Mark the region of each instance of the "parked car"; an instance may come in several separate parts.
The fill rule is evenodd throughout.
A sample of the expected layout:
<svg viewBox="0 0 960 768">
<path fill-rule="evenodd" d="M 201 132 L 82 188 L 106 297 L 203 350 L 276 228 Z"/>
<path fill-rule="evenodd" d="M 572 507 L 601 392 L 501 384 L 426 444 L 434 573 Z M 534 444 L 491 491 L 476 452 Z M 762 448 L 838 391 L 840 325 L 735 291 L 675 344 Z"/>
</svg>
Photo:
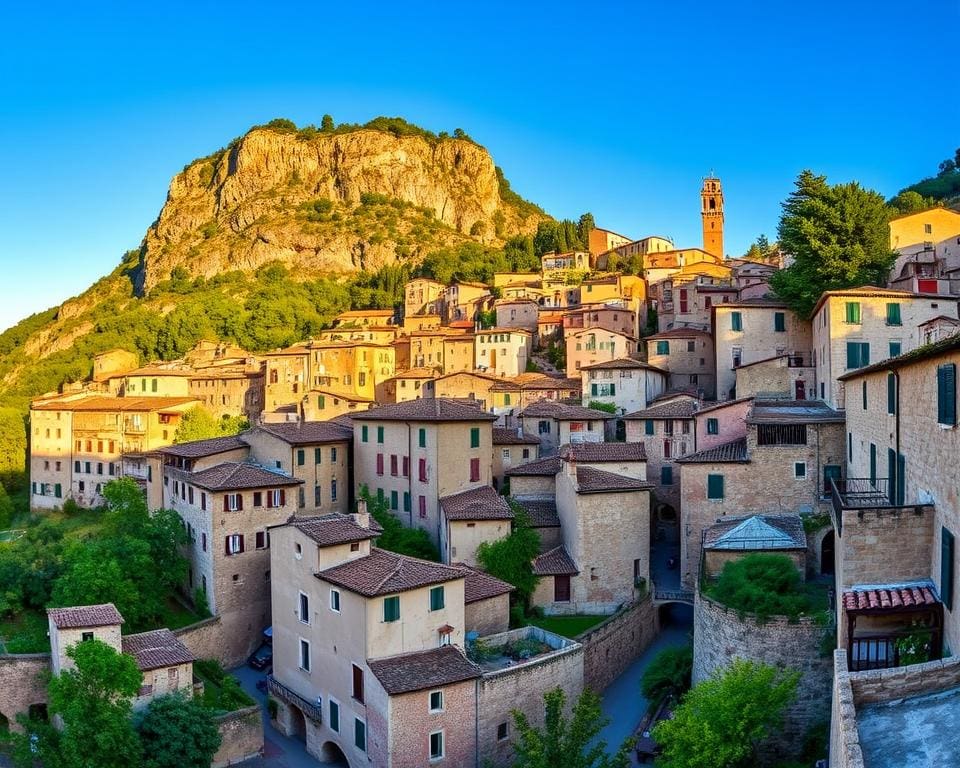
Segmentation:
<svg viewBox="0 0 960 768">
<path fill-rule="evenodd" d="M 268 644 L 264 643 L 248 658 L 248 665 L 254 669 L 268 671 L 272 668 L 272 647 Z"/>
</svg>

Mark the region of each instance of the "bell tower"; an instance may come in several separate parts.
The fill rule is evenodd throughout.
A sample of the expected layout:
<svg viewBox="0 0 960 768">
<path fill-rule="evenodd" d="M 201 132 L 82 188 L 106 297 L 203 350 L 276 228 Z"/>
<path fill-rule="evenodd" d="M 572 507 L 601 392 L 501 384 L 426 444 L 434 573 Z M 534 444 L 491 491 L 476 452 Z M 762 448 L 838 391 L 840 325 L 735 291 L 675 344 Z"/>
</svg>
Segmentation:
<svg viewBox="0 0 960 768">
<path fill-rule="evenodd" d="M 701 191 L 703 240 L 703 249 L 721 260 L 724 258 L 723 236 L 724 220 L 724 209 L 722 188 L 720 179 L 714 177 L 711 171 L 710 176 L 704 179 Z"/>
</svg>

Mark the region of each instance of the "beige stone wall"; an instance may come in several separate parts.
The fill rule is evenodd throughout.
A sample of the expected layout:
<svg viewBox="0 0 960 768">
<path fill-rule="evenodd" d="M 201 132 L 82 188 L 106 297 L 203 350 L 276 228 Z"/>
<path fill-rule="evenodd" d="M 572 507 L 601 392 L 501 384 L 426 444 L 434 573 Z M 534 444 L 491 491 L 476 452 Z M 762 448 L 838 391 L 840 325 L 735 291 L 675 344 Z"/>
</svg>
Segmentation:
<svg viewBox="0 0 960 768">
<path fill-rule="evenodd" d="M 644 652 L 659 632 L 659 621 L 657 608 L 648 594 L 577 638 L 583 646 L 584 662 L 584 685 L 599 693 L 624 672 L 640 654 Z"/>
<path fill-rule="evenodd" d="M 461 683 L 390 697 L 389 746 L 391 768 L 420 768 L 427 765 L 459 767 L 474 765 L 476 760 L 477 733 L 476 724 L 477 695 L 475 679 Z M 435 760 L 430 760 L 430 733 L 443 732 L 444 758 Z M 430 712 L 430 690 L 440 690 L 443 696 L 443 709 L 439 712 Z"/>
<path fill-rule="evenodd" d="M 220 616 L 214 616 L 173 631 L 179 640 L 199 659 L 216 659 L 223 665 L 227 661 L 222 651 L 229 646 L 224 635 Z"/>
<path fill-rule="evenodd" d="M 565 334 L 566 360 L 567 377 L 579 377 L 581 368 L 591 364 L 618 358 L 635 356 L 638 348 L 636 340 L 610 330 L 597 328 L 587 328 Z"/>
<path fill-rule="evenodd" d="M 212 369 L 198 370 L 189 380 L 189 395 L 196 397 L 217 419 L 226 416 L 244 416 L 252 422 L 259 416 L 264 404 L 264 377 L 262 373 L 252 373 L 238 372 L 229 374 Z"/>
<path fill-rule="evenodd" d="M 505 471 L 510 468 L 523 465 L 539 458 L 539 445 L 493 445 L 492 462 L 492 470 L 494 487 L 501 488 L 505 477 Z"/>
<path fill-rule="evenodd" d="M 514 377 L 524 372 L 532 349 L 532 333 L 516 329 L 498 329 L 476 333 L 474 366 L 496 376 Z"/>
<path fill-rule="evenodd" d="M 645 419 L 630 419 L 625 421 L 627 442 L 644 442 L 647 457 L 646 478 L 656 486 L 655 495 L 658 504 L 670 506 L 679 511 L 681 484 L 680 477 L 684 465 L 676 463 L 675 459 L 693 452 L 697 449 L 695 440 L 693 419 L 653 419 L 653 435 L 646 434 Z M 672 466 L 672 483 L 666 485 L 662 483 L 664 466 Z M 670 458 L 666 457 L 666 444 L 670 445 Z M 672 434 L 667 434 L 668 424 L 672 429 Z"/>
<path fill-rule="evenodd" d="M 542 499 L 547 498 L 552 499 L 555 493 L 555 476 L 514 476 L 510 478 L 510 488 L 511 496 L 520 499 Z"/>
<path fill-rule="evenodd" d="M 263 721 L 259 704 L 223 715 L 217 716 L 215 720 L 221 737 L 221 745 L 212 760 L 211 768 L 223 768 L 262 755 L 264 744 Z"/>
<path fill-rule="evenodd" d="M 505 768 L 513 763 L 514 754 L 512 743 L 515 733 L 511 712 L 516 709 L 524 713 L 533 727 L 542 727 L 544 720 L 544 693 L 558 687 L 564 690 L 570 703 L 575 701 L 583 688 L 584 663 L 583 650 L 579 644 L 497 672 L 486 673 L 478 682 L 477 726 L 479 750 L 478 765 L 490 765 L 496 768 Z M 501 742 L 497 740 L 498 725 L 507 723 L 507 738 Z"/>
<path fill-rule="evenodd" d="M 774 617 L 763 623 L 748 615 L 741 619 L 738 613 L 698 593 L 695 597 L 694 622 L 694 657 L 692 681 L 696 685 L 712 676 L 716 671 L 726 668 L 736 658 L 763 663 L 781 669 L 796 670 L 801 673 L 796 699 L 786 708 L 784 723 L 771 740 L 771 752 L 781 758 L 793 757 L 799 752 L 809 728 L 828 722 L 830 715 L 830 694 L 832 682 L 833 660 L 821 652 L 825 635 L 831 630 L 806 617 L 792 623 L 784 617 Z"/>
<path fill-rule="evenodd" d="M 445 625 L 454 627 L 449 639 L 452 645 L 464 646 L 464 583 L 462 579 L 441 584 L 444 590 L 444 608 L 430 611 L 429 587 L 400 592 L 400 620 L 392 622 L 383 622 L 383 597 L 366 600 L 362 610 L 365 617 L 364 644 L 356 650 L 365 654 L 365 658 L 375 659 L 404 653 L 421 651 L 437 647 L 439 639 L 438 629 Z"/>
<path fill-rule="evenodd" d="M 731 401 L 727 404 L 699 413 L 695 416 L 696 446 L 696 451 L 703 451 L 746 436 L 747 430 L 746 419 L 753 404 L 749 399 L 741 402 Z M 717 434 L 708 434 L 708 419 L 716 419 L 718 428 Z"/>
<path fill-rule="evenodd" d="M 188 696 L 192 696 L 193 684 L 193 662 L 185 664 L 144 671 L 142 679 L 142 686 L 147 687 L 149 692 L 135 698 L 132 705 L 134 710 L 144 709 L 156 697 L 181 691 Z"/>
<path fill-rule="evenodd" d="M 75 667 L 74 661 L 67 656 L 67 651 L 73 646 L 83 641 L 83 633 L 91 632 L 94 638 L 112 647 L 117 652 L 121 651 L 122 646 L 120 625 L 79 629 L 57 629 L 52 621 L 48 619 L 49 634 L 51 646 L 52 674 L 57 675 L 64 669 L 71 669 Z"/>
<path fill-rule="evenodd" d="M 476 601 L 465 605 L 465 632 L 477 632 L 482 636 L 502 632 L 509 629 L 509 620 L 510 598 L 509 593 L 491 598 Z"/>
<path fill-rule="evenodd" d="M 23 655 L 0 655 L 0 720 L 5 718 L 11 730 L 18 731 L 22 730 L 16 721 L 16 716 L 21 713 L 26 713 L 32 704 L 47 704 L 47 676 L 51 670 L 51 654 L 25 654 Z"/>
<path fill-rule="evenodd" d="M 737 397 L 762 397 L 781 396 L 788 399 L 795 399 L 800 392 L 797 383 L 802 382 L 801 387 L 806 399 L 816 398 L 815 383 L 815 369 L 811 366 L 791 367 L 787 357 L 780 357 L 775 359 L 735 369 L 735 385 Z"/>
<path fill-rule="evenodd" d="M 693 386 L 703 390 L 706 399 L 713 399 L 716 395 L 716 376 L 714 350 L 711 335 L 699 334 L 688 338 L 671 338 L 661 340 L 668 342 L 668 354 L 657 354 L 658 339 L 650 339 L 646 341 L 647 363 L 670 372 L 668 388 L 676 388 Z"/>
<path fill-rule="evenodd" d="M 509 535 L 511 531 L 511 520 L 461 521 L 448 521 L 444 518 L 446 524 L 443 530 L 441 552 L 446 563 L 460 562 L 473 567 L 477 566 L 477 551 L 480 545 L 485 542 L 493 543 Z"/>
<path fill-rule="evenodd" d="M 30 451 L 28 463 L 31 485 L 30 504 L 32 508 L 49 509 L 60 507 L 69 496 L 72 485 L 73 464 L 72 455 L 72 413 L 68 411 L 52 411 L 30 410 Z M 59 485 L 60 496 L 55 495 Z"/>
</svg>

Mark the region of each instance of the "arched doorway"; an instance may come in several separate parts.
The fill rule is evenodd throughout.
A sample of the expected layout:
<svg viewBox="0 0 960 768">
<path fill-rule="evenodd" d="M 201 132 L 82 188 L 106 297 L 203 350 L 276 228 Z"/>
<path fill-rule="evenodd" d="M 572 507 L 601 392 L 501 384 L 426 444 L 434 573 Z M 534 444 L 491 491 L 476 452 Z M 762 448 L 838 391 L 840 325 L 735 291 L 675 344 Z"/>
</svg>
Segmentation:
<svg viewBox="0 0 960 768">
<path fill-rule="evenodd" d="M 831 575 L 835 573 L 835 535 L 834 530 L 830 529 L 824 536 L 821 542 L 820 563 L 820 573 L 823 575 Z"/>
<path fill-rule="evenodd" d="M 0 711 L 0 739 L 9 732 L 9 719 Z"/>
<path fill-rule="evenodd" d="M 306 725 L 305 718 L 302 711 L 294 705 L 289 705 L 290 721 L 290 736 L 306 744 Z"/>
<path fill-rule="evenodd" d="M 341 766 L 349 768 L 349 764 L 345 755 L 341 748 L 334 741 L 327 741 L 322 746 L 320 752 L 319 759 L 324 762 L 331 765 Z"/>
</svg>

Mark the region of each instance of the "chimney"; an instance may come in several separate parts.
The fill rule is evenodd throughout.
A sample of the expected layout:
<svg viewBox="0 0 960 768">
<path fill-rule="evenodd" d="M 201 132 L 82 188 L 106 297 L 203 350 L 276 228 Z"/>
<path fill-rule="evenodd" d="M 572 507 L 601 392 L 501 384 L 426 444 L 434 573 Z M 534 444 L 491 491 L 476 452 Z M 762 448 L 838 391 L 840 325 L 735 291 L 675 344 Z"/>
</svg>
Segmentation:
<svg viewBox="0 0 960 768">
<path fill-rule="evenodd" d="M 361 498 L 357 502 L 357 512 L 352 515 L 354 521 L 358 526 L 369 529 L 370 525 L 370 516 L 368 512 L 366 500 Z"/>
<path fill-rule="evenodd" d="M 522 426 L 518 425 L 516 429 L 516 433 L 518 438 L 522 438 L 523 436 L 523 430 Z"/>
</svg>

